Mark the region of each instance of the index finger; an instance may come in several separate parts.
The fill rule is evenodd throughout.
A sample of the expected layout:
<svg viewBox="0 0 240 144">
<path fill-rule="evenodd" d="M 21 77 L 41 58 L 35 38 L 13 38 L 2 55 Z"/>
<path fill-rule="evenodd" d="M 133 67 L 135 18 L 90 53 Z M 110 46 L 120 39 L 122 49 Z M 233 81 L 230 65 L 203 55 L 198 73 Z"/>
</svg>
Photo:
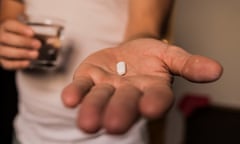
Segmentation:
<svg viewBox="0 0 240 144">
<path fill-rule="evenodd" d="M 3 25 L 3 30 L 19 34 L 27 36 L 33 36 L 34 34 L 33 30 L 28 26 L 16 20 L 8 20 L 4 22 Z"/>
</svg>

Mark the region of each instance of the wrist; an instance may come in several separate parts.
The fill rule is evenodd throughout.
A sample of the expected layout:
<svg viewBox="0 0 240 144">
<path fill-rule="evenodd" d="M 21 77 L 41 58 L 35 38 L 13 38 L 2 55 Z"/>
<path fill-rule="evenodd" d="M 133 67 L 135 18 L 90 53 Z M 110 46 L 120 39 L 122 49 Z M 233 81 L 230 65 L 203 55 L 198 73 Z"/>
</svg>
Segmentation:
<svg viewBox="0 0 240 144">
<path fill-rule="evenodd" d="M 124 38 L 123 42 L 126 42 L 132 40 L 143 38 L 148 38 L 157 39 L 161 39 L 161 35 L 158 33 L 150 33 L 145 32 L 141 33 L 131 34 L 126 34 Z"/>
<path fill-rule="evenodd" d="M 128 41 L 141 38 L 147 38 L 160 39 L 161 35 L 160 37 L 160 34 L 154 33 L 139 33 L 135 34 L 127 35 L 124 37 L 124 41 Z"/>
</svg>

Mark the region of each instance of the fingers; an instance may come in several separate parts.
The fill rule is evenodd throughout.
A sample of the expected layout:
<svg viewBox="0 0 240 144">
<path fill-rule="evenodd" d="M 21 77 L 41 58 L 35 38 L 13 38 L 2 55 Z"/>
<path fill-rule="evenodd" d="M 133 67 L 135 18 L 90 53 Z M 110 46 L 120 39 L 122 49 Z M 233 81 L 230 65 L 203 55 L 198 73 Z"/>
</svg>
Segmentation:
<svg viewBox="0 0 240 144">
<path fill-rule="evenodd" d="M 140 102 L 140 111 L 143 116 L 147 118 L 152 119 L 158 118 L 162 116 L 166 113 L 173 103 L 173 99 L 174 99 L 170 85 L 163 82 L 164 83 L 158 84 L 160 85 L 149 86 L 144 89 L 144 94 L 141 99 Z"/>
<path fill-rule="evenodd" d="M 129 85 L 125 85 L 120 87 L 116 89 L 112 86 L 108 84 L 100 84 L 93 87 L 85 97 L 81 103 L 80 109 L 78 117 L 78 126 L 86 132 L 91 133 L 96 133 L 99 129 L 104 128 L 110 133 L 114 134 L 123 133 L 127 131 L 133 124 L 137 120 L 138 112 L 138 103 L 140 98 L 142 94 L 141 91 L 134 87 Z"/>
<path fill-rule="evenodd" d="M 193 55 L 192 55 L 188 53 L 182 49 L 175 46 L 169 46 L 166 50 L 164 54 L 164 58 L 163 59 L 170 71 L 175 74 L 180 75 L 189 80 L 189 81 L 198 82 L 209 82 L 214 81 L 220 78 L 221 75 L 223 70 L 221 65 L 219 63 L 212 59 L 203 56 Z"/>
<path fill-rule="evenodd" d="M 10 70 L 23 69 L 30 66 L 30 61 L 26 60 L 21 60 L 15 61 L 4 59 L 0 59 L 1 68 L 2 67 L 5 69 Z"/>
<path fill-rule="evenodd" d="M 14 33 L 21 35 L 24 35 L 30 37 L 34 35 L 34 33 L 32 29 L 26 25 L 22 23 L 15 20 L 8 20 L 4 22 L 3 23 L 0 30 L 2 31 L 6 31 Z"/>
<path fill-rule="evenodd" d="M 88 85 L 83 85 L 79 87 L 79 84 L 71 84 L 64 89 L 63 94 L 63 100 L 67 106 L 76 106 L 82 100 L 79 113 L 77 122 L 79 127 L 83 130 L 88 133 L 95 133 L 103 127 L 108 133 L 115 134 L 121 134 L 129 130 L 133 124 L 137 121 L 140 115 L 153 119 L 163 115 L 169 109 L 173 102 L 173 95 L 169 84 L 162 82 L 158 85 L 150 86 L 146 87 L 143 91 L 133 86 L 128 84 L 120 86 L 116 89 L 112 86 L 108 84 Z"/>
<path fill-rule="evenodd" d="M 5 32 L 2 32 L 0 36 L 0 40 L 1 44 L 2 44 L 15 47 L 28 48 L 36 49 L 40 48 L 41 44 L 39 40 L 33 39 L 32 37 L 28 37 L 21 35 L 16 35 L 16 33 L 12 33 L 4 31 Z"/>
<path fill-rule="evenodd" d="M 81 129 L 89 133 L 94 133 L 98 131 L 102 126 L 102 120 L 104 113 L 106 107 L 109 100 L 114 92 L 115 88 L 112 86 L 108 84 L 101 84 L 94 86 L 84 99 L 80 108 L 79 115 L 79 119 L 78 124 Z"/>
<path fill-rule="evenodd" d="M 34 50 L 24 49 L 19 48 L 11 47 L 4 45 L 0 45 L 0 57 L 2 58 L 14 60 L 18 60 L 25 59 L 32 60 L 37 58 L 38 56 L 38 51 Z"/>
<path fill-rule="evenodd" d="M 76 107 L 93 86 L 94 84 L 91 78 L 85 77 L 80 77 L 79 75 L 79 77 L 63 89 L 61 97 L 62 97 L 62 100 L 65 105 L 65 106 L 70 107 Z"/>
<path fill-rule="evenodd" d="M 18 69 L 23 69 L 30 66 L 30 60 L 33 60 L 37 58 L 39 53 L 35 50 L 26 49 L 11 47 L 4 45 L 0 45 L 0 56 L 1 66 L 5 69 L 11 70 Z"/>
<path fill-rule="evenodd" d="M 117 88 L 108 105 L 104 116 L 103 126 L 107 131 L 108 132 L 114 134 L 120 134 L 126 132 L 134 123 L 137 119 L 139 114 L 138 104 L 142 94 L 142 92 L 138 89 L 133 86 L 129 85 L 124 85 Z"/>
<path fill-rule="evenodd" d="M 2 23 L 0 29 L 0 43 L 2 44 L 11 46 L 16 47 L 31 48 L 36 49 L 40 48 L 41 44 L 40 41 L 37 40 L 32 38 L 34 34 L 31 28 L 17 21 L 13 20 L 9 20 Z"/>
<path fill-rule="evenodd" d="M 181 75 L 191 81 L 203 82 L 207 82 L 214 81 L 218 79 L 219 79 L 222 74 L 223 69 L 222 69 L 221 65 L 217 62 L 208 58 L 201 56 L 194 55 L 187 59 L 183 68 L 182 69 Z"/>
<path fill-rule="evenodd" d="M 123 133 L 127 131 L 133 124 L 137 119 L 139 114 L 139 110 L 138 106 L 142 93 L 139 89 L 129 85 L 125 85 L 120 87 L 116 89 L 111 85 L 107 84 L 99 84 L 94 86 L 82 81 L 78 81 L 83 85 L 73 83 L 69 85 L 64 89 L 62 94 L 63 102 L 69 107 L 77 106 L 81 100 L 80 110 L 78 115 L 78 119 L 77 123 L 80 128 L 84 131 L 88 133 L 95 133 L 102 128 L 106 129 L 108 133 L 116 134 Z"/>
<path fill-rule="evenodd" d="M 1 66 L 5 69 L 13 70 L 16 69 L 23 69 L 29 66 L 30 64 L 30 60 L 36 59 L 38 56 L 38 51 L 36 51 L 40 48 L 41 44 L 38 40 L 31 38 L 34 34 L 30 27 L 27 26 L 15 20 L 8 20 L 0 24 L 0 56 Z"/>
</svg>

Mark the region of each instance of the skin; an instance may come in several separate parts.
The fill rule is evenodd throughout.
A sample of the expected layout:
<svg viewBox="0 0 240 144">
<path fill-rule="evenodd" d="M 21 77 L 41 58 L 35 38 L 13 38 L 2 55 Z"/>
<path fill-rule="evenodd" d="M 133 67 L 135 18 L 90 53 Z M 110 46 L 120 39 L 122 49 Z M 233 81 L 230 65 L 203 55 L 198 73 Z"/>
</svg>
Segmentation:
<svg viewBox="0 0 240 144">
<path fill-rule="evenodd" d="M 170 7 L 171 0 L 130 0 L 129 20 L 123 42 L 116 47 L 103 49 L 87 57 L 79 66 L 74 74 L 72 83 L 66 86 L 62 92 L 62 99 L 64 104 L 68 107 L 74 108 L 81 104 L 76 120 L 79 127 L 86 132 L 90 133 L 94 133 L 103 127 L 108 132 L 114 134 L 120 134 L 126 132 L 141 116 L 151 119 L 162 117 L 167 111 L 172 104 L 174 99 L 172 92 L 171 86 L 174 76 L 181 76 L 192 82 L 211 82 L 216 80 L 221 76 L 222 68 L 220 64 L 213 60 L 202 56 L 192 55 L 188 53 L 179 47 L 167 44 L 157 39 L 161 38 L 160 30 L 164 19 Z M 1 67 L 8 70 L 18 70 L 27 68 L 32 60 L 38 58 L 38 49 L 42 46 L 38 40 L 33 38 L 34 33 L 32 29 L 16 20 L 19 15 L 24 15 L 24 5 L 12 0 L 2 0 L 0 16 L 0 59 Z M 127 73 L 123 76 L 117 75 L 115 67 L 118 61 L 125 61 L 127 65 Z M 143 17 L 147 19 L 143 21 Z"/>
<path fill-rule="evenodd" d="M 174 0 L 129 0 L 129 11 L 128 22 L 125 35 L 125 39 L 124 41 L 132 40 L 133 39 L 146 37 L 150 37 L 158 39 L 162 37 L 161 33 L 160 32 L 162 28 L 163 30 L 163 25 L 168 15 L 170 14 L 173 3 L 174 5 Z"/>
<path fill-rule="evenodd" d="M 24 15 L 24 5 L 16 1 L 10 0 L 1 0 L 0 19 L 0 64 L 2 68 L 9 70 L 16 70 L 23 69 L 29 67 L 30 63 L 30 61 L 36 59 L 38 56 L 38 51 L 41 46 L 41 44 L 39 40 L 33 38 L 34 34 L 33 30 L 25 24 L 21 23 L 17 20 L 18 16 L 23 15 Z"/>
<path fill-rule="evenodd" d="M 1 0 L 0 17 L 0 64 L 4 69 L 11 70 L 16 70 L 28 68 L 30 64 L 30 61 L 36 59 L 39 55 L 38 51 L 41 46 L 41 42 L 33 38 L 34 34 L 33 30 L 29 27 L 21 23 L 17 20 L 19 16 L 24 16 L 25 6 L 22 0 Z M 124 39 L 122 43 L 126 42 L 133 39 L 145 37 L 149 37 L 160 38 L 160 29 L 162 28 L 162 24 L 171 6 L 173 0 L 129 0 L 129 17 Z M 143 17 L 145 20 L 143 21 Z"/>
<path fill-rule="evenodd" d="M 173 76 L 181 76 L 190 81 L 202 83 L 205 82 L 211 82 L 216 80 L 222 75 L 222 68 L 219 63 L 206 57 L 190 54 L 179 47 L 167 44 L 158 40 L 147 38 L 143 38 L 130 41 L 114 48 L 103 49 L 89 56 L 80 64 L 75 73 L 72 83 L 65 87 L 62 93 L 62 97 L 63 101 L 67 107 L 76 107 L 81 103 L 78 116 L 78 126 L 87 132 L 91 133 L 95 133 L 101 128 L 105 128 L 108 133 L 118 134 L 126 132 L 141 116 L 151 119 L 159 118 L 165 114 L 172 104 L 174 99 L 171 85 Z M 124 76 L 120 76 L 117 74 L 115 66 L 120 61 L 125 61 L 127 65 L 127 72 Z"/>
</svg>

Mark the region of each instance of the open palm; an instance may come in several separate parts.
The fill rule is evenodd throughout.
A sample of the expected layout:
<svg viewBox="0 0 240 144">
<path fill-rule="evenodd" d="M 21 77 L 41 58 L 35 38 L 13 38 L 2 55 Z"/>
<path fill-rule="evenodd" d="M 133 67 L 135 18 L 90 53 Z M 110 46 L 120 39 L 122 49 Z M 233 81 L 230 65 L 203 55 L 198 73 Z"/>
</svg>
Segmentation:
<svg viewBox="0 0 240 144">
<path fill-rule="evenodd" d="M 81 63 L 75 72 L 72 83 L 65 87 L 62 93 L 62 96 L 64 104 L 69 107 L 75 107 L 81 104 L 79 111 L 77 122 L 80 128 L 85 131 L 91 133 L 97 132 L 99 129 L 104 128 L 110 133 L 124 133 L 142 116 L 150 119 L 160 117 L 168 110 L 172 103 L 174 98 L 172 93 L 171 84 L 173 81 L 173 76 L 178 75 L 183 77 L 192 82 L 209 82 L 217 80 L 221 76 L 222 68 L 220 64 L 213 60 L 202 56 L 192 55 L 177 46 L 169 45 L 161 41 L 152 39 L 139 39 L 137 40 L 133 40 L 118 46 L 119 47 L 104 49 L 92 54 Z M 124 61 L 127 66 L 127 71 L 125 75 L 119 76 L 116 70 L 116 64 L 120 61 Z"/>
</svg>

